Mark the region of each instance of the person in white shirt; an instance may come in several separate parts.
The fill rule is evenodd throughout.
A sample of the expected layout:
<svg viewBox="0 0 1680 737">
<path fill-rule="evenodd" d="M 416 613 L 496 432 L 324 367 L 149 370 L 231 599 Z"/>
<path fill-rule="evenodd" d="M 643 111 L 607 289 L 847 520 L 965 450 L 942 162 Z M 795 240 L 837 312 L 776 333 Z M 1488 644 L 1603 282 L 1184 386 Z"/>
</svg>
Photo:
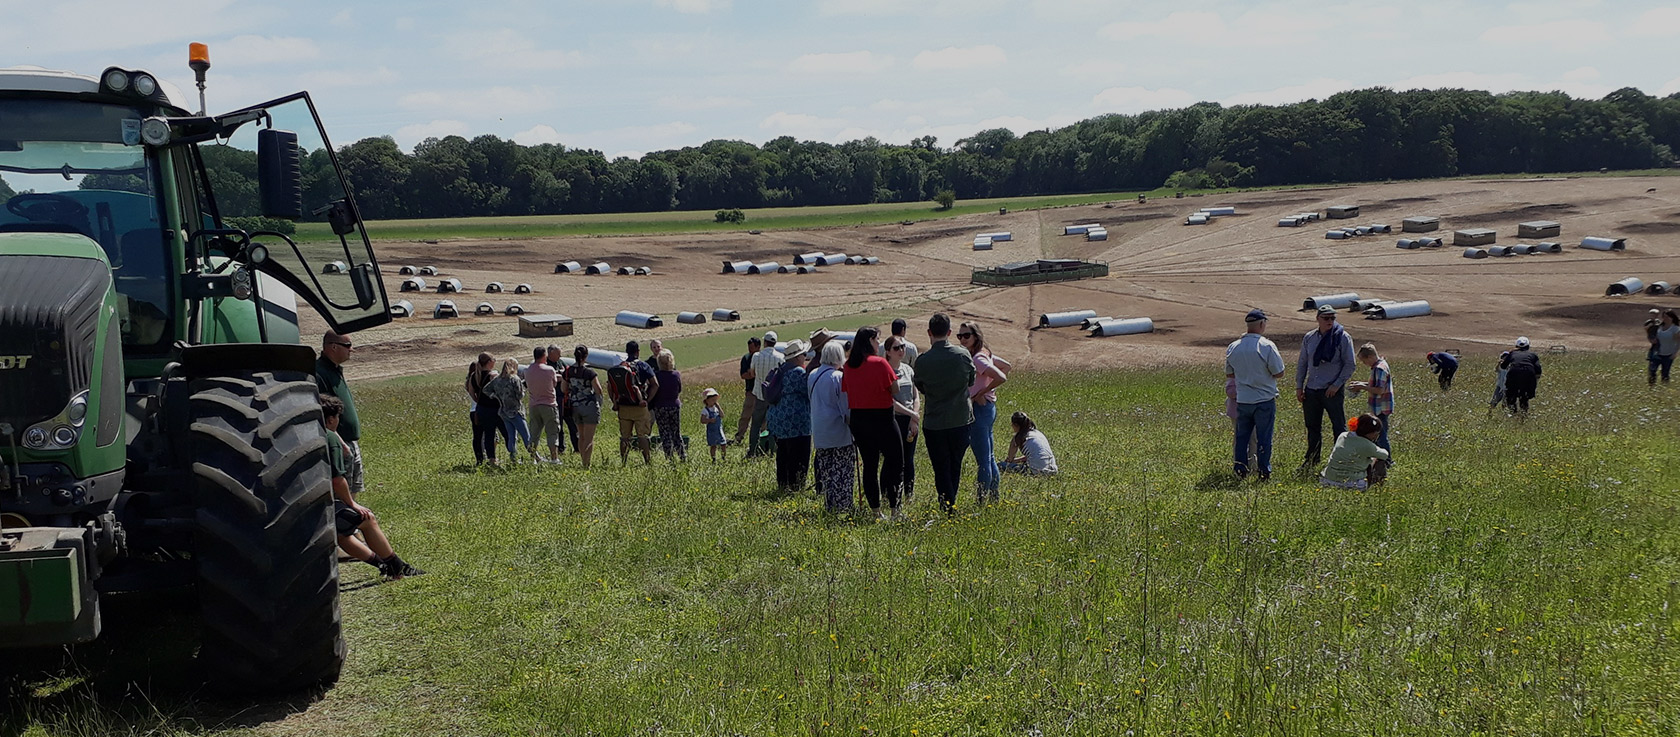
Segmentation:
<svg viewBox="0 0 1680 737">
<path fill-rule="evenodd" d="M 1055 456 L 1045 435 L 1037 429 L 1035 422 L 1025 412 L 1015 411 L 1011 418 L 1013 437 L 1004 461 L 998 464 L 1000 471 L 1033 475 L 1053 475 L 1059 472 Z"/>
<path fill-rule="evenodd" d="M 1263 336 L 1267 323 L 1267 316 L 1261 309 L 1253 309 L 1244 317 L 1248 332 L 1228 346 L 1226 361 L 1227 378 L 1236 380 L 1236 417 L 1233 470 L 1240 479 L 1255 470 L 1262 481 L 1270 479 L 1272 444 L 1276 417 L 1277 380 L 1285 373 L 1285 364 L 1275 344 Z M 1255 452 L 1257 468 L 1249 468 L 1247 452 L 1251 437 L 1257 437 Z"/>
<path fill-rule="evenodd" d="M 762 349 L 752 357 L 751 366 L 755 379 L 752 390 L 755 397 L 752 419 L 750 426 L 746 459 L 769 454 L 774 442 L 763 436 L 770 406 L 763 393 L 763 382 L 769 378 L 773 370 L 785 361 L 783 354 L 776 348 L 778 337 L 774 331 L 767 331 L 764 335 Z"/>
</svg>

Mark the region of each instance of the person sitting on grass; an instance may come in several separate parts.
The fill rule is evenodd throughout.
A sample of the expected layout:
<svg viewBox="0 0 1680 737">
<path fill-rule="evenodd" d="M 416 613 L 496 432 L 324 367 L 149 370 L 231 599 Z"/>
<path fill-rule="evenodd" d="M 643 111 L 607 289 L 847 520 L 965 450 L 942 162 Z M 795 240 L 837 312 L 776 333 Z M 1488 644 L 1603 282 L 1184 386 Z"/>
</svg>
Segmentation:
<svg viewBox="0 0 1680 737">
<path fill-rule="evenodd" d="M 1381 484 L 1386 476 L 1389 453 L 1376 444 L 1382 430 L 1381 421 L 1375 415 L 1364 413 L 1348 422 L 1349 432 L 1343 434 L 1337 439 L 1320 479 L 1320 486 L 1363 490 L 1372 484 Z"/>
<path fill-rule="evenodd" d="M 346 464 L 343 444 L 336 432 L 344 409 L 342 401 L 331 395 L 321 397 L 333 494 L 335 499 L 335 522 L 338 545 L 344 553 L 373 567 L 389 582 L 426 573 L 403 560 L 396 553 L 380 527 L 373 512 L 353 499 L 345 475 Z M 354 537 L 359 530 L 365 542 Z"/>
<path fill-rule="evenodd" d="M 1011 418 L 1013 436 L 1004 461 L 999 464 L 1000 471 L 1033 475 L 1053 475 L 1058 473 L 1056 458 L 1045 435 L 1037 429 L 1035 422 L 1023 411 L 1015 411 Z"/>
</svg>

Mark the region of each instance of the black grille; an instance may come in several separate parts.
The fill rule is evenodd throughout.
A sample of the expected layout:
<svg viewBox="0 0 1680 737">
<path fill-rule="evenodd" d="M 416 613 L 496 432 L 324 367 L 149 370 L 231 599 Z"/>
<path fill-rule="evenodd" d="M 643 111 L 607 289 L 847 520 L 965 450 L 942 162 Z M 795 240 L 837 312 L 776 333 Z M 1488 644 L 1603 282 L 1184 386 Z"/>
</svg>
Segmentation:
<svg viewBox="0 0 1680 737">
<path fill-rule="evenodd" d="M 20 433 L 24 427 L 51 417 L 63 410 L 72 395 L 89 387 L 100 309 L 111 282 L 110 269 L 100 261 L 84 258 L 25 255 L 0 255 L 0 421 L 12 424 Z"/>
</svg>

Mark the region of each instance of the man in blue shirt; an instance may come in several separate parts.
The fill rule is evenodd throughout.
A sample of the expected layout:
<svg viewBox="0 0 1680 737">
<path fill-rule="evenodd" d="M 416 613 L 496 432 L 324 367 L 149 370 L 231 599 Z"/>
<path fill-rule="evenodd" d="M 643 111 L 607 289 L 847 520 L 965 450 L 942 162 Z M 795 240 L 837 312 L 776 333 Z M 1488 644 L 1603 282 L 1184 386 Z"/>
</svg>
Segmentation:
<svg viewBox="0 0 1680 737">
<path fill-rule="evenodd" d="M 1324 443 L 1322 421 L 1327 413 L 1333 429 L 1332 442 L 1342 433 L 1346 424 L 1343 389 L 1352 375 L 1356 362 L 1352 339 L 1337 322 L 1335 309 L 1325 305 L 1319 307 L 1316 316 L 1317 328 L 1304 336 L 1298 360 L 1296 378 L 1298 400 L 1302 405 L 1308 443 L 1302 469 L 1315 472 L 1321 462 Z"/>
<path fill-rule="evenodd" d="M 1271 456 L 1276 414 L 1277 380 L 1285 374 L 1285 364 L 1275 344 L 1263 336 L 1267 323 L 1267 316 L 1261 309 L 1253 309 L 1245 317 L 1247 334 L 1228 345 L 1226 360 L 1227 377 L 1236 379 L 1237 404 L 1233 468 L 1239 479 L 1256 470 L 1261 481 L 1268 480 L 1271 474 Z M 1251 438 L 1258 436 L 1256 457 L 1257 469 L 1247 468 L 1247 451 Z"/>
<path fill-rule="evenodd" d="M 1447 352 L 1428 352 L 1426 356 L 1426 361 L 1430 366 L 1433 373 L 1437 374 L 1440 387 L 1443 391 L 1450 389 L 1459 364 L 1458 358 Z"/>
</svg>

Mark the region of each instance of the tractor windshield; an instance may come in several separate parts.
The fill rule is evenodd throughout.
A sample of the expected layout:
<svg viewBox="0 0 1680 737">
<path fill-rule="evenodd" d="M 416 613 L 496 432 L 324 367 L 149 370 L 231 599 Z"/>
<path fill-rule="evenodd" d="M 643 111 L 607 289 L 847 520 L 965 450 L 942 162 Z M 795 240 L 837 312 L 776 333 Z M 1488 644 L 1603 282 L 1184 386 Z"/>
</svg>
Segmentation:
<svg viewBox="0 0 1680 737">
<path fill-rule="evenodd" d="M 157 194 L 157 170 L 138 137 L 143 111 L 133 107 L 68 100 L 0 99 L 0 217 L 0 232 L 70 232 L 84 235 L 101 245 L 111 262 L 116 288 L 122 297 L 122 340 L 127 347 L 145 348 L 167 343 L 172 315 L 170 261 Z"/>
</svg>

